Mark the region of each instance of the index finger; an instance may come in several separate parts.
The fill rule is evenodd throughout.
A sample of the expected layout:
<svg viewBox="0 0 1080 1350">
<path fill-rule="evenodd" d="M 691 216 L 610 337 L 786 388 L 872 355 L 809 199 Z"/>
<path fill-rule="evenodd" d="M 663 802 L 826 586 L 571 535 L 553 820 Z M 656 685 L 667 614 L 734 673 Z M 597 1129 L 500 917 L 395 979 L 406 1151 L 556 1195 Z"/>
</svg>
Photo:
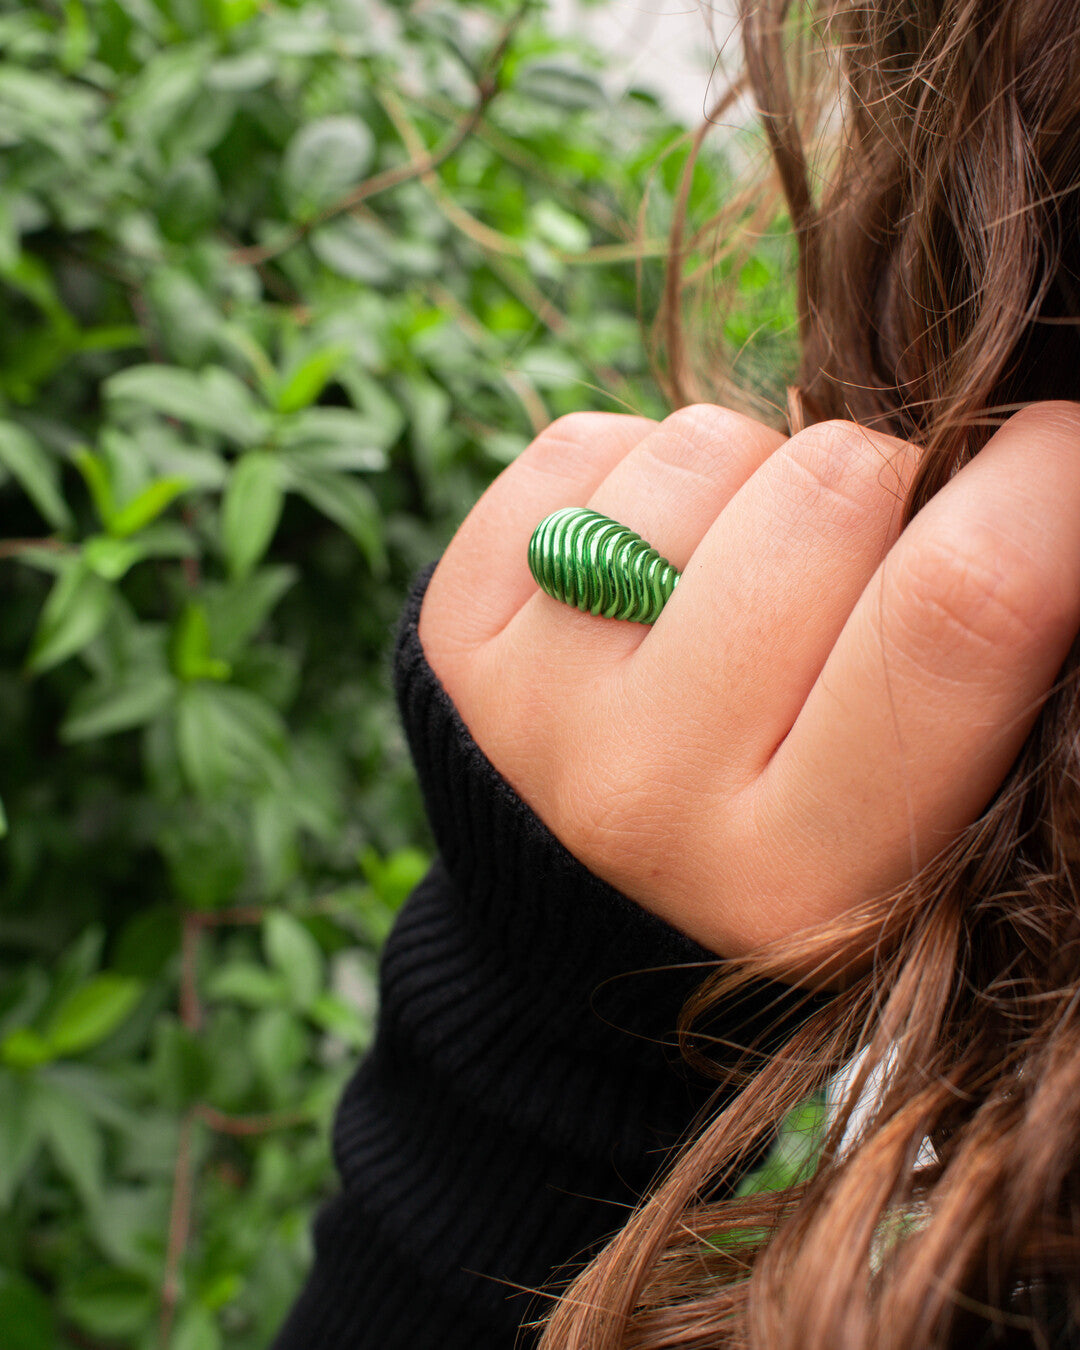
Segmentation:
<svg viewBox="0 0 1080 1350">
<path fill-rule="evenodd" d="M 583 503 L 618 462 L 659 424 L 646 417 L 586 411 L 558 417 L 495 479 L 469 513 L 440 560 L 425 595 L 419 633 L 430 658 L 435 644 L 447 651 L 471 651 L 498 634 L 537 589 L 527 563 L 527 544 L 538 522 L 558 508 Z"/>
<path fill-rule="evenodd" d="M 851 803 L 853 823 L 872 801 L 876 847 L 866 850 L 861 894 L 879 894 L 907 880 L 970 824 L 993 797 L 1030 730 L 1080 625 L 1080 404 L 1056 402 L 1034 405 L 1014 415 L 917 515 L 893 546 L 857 603 L 792 728 L 750 790 L 757 820 L 806 842 L 806 865 L 823 879 L 833 873 L 846 837 L 842 803 Z"/>
</svg>

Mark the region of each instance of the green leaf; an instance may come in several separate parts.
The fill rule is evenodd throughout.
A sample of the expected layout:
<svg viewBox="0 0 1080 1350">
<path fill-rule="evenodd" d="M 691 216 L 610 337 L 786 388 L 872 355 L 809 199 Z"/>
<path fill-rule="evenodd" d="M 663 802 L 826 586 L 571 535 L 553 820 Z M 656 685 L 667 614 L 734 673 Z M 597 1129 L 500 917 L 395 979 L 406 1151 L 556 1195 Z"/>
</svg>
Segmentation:
<svg viewBox="0 0 1080 1350">
<path fill-rule="evenodd" d="M 86 540 L 83 547 L 83 561 L 90 570 L 107 582 L 119 581 L 143 556 L 143 552 L 138 542 L 125 539 L 115 538 L 110 535 L 95 535 Z"/>
<path fill-rule="evenodd" d="M 101 521 L 108 529 L 115 513 L 114 495 L 109 466 L 105 459 L 83 446 L 74 454 L 74 461 L 85 479 Z"/>
<path fill-rule="evenodd" d="M 54 342 L 59 336 L 69 340 L 77 335 L 77 327 L 59 297 L 53 277 L 41 259 L 32 253 L 22 252 L 13 265 L 0 268 L 0 274 L 9 285 L 23 293 L 36 304 L 52 323 L 55 331 L 49 337 Z M 4 68 L 0 67 L 0 79 L 4 73 Z"/>
<path fill-rule="evenodd" d="M 741 1179 L 736 1194 L 743 1195 L 786 1189 L 808 1179 L 814 1173 L 828 1124 L 827 1108 L 824 1096 L 818 1095 L 800 1104 L 785 1118 L 769 1153 L 762 1165 Z"/>
<path fill-rule="evenodd" d="M 292 1001 L 297 1007 L 304 1008 L 310 1005 L 323 989 L 323 957 L 319 945 L 300 921 L 286 911 L 274 911 L 267 916 L 263 923 L 263 941 L 268 961 L 279 971 L 285 982 Z"/>
<path fill-rule="evenodd" d="M 93 1239 L 104 1255 L 116 1265 L 141 1274 L 161 1285 L 161 1234 L 167 1231 L 171 1194 L 168 1182 L 147 1185 L 111 1186 L 100 1202 L 85 1218 Z"/>
<path fill-rule="evenodd" d="M 69 531 L 73 523 L 70 511 L 59 490 L 59 476 L 56 464 L 29 434 L 14 422 L 0 420 L 0 463 L 16 480 L 30 498 L 43 517 L 57 530 Z"/>
<path fill-rule="evenodd" d="M 219 306 L 188 270 L 182 267 L 164 265 L 155 269 L 145 283 L 145 296 L 166 350 L 183 367 L 200 367 L 221 353 L 216 350 L 219 336 L 225 325 Z"/>
<path fill-rule="evenodd" d="M 57 1009 L 44 1030 L 44 1036 L 57 1056 L 77 1054 L 103 1041 L 130 1015 L 142 992 L 141 981 L 105 971 L 74 991 Z"/>
<path fill-rule="evenodd" d="M 243 791 L 258 786 L 285 790 L 287 780 L 283 760 L 285 733 L 283 724 L 270 705 L 256 695 L 236 687 L 197 681 L 186 687 L 179 698 L 177 726 L 177 745 L 184 772 L 193 789 L 202 797 L 213 797 L 230 790 Z"/>
<path fill-rule="evenodd" d="M 167 863 L 172 890 L 176 897 L 187 906 L 197 909 L 218 908 L 233 901 L 247 874 L 246 840 L 242 835 L 240 823 L 232 813 L 188 801 L 187 809 L 158 829 L 155 841 Z M 222 771 L 228 773 L 227 762 Z"/>
<path fill-rule="evenodd" d="M 0 839 L 7 835 L 9 827 L 6 813 L 2 799 L 0 799 Z"/>
<path fill-rule="evenodd" d="M 156 1305 L 156 1291 L 141 1277 L 121 1270 L 102 1266 L 88 1272 L 65 1287 L 60 1300 L 64 1314 L 91 1336 L 111 1339 L 134 1336 L 148 1325 Z"/>
<path fill-rule="evenodd" d="M 210 646 L 227 660 L 231 660 L 240 654 L 254 634 L 260 630 L 285 592 L 295 584 L 299 575 L 296 567 L 277 565 L 260 568 L 247 576 L 213 588 L 205 588 L 206 611 L 211 635 Z"/>
<path fill-rule="evenodd" d="M 295 219 L 311 218 L 320 208 L 338 200 L 363 177 L 374 159 L 375 141 L 370 129 L 354 115 L 334 115 L 308 122 L 296 133 L 286 148 L 283 158 L 281 184 L 284 198 Z"/>
<path fill-rule="evenodd" d="M 47 1040 L 36 1031 L 28 1027 L 19 1027 L 8 1033 L 0 1043 L 0 1062 L 14 1069 L 29 1070 L 50 1062 L 55 1056 L 55 1052 Z"/>
<path fill-rule="evenodd" d="M 319 471 L 304 464 L 297 455 L 289 458 L 289 485 L 320 512 L 345 530 L 365 555 L 376 577 L 386 577 L 389 566 L 384 541 L 382 521 L 377 501 L 370 489 L 353 478 L 339 473 Z"/>
<path fill-rule="evenodd" d="M 176 42 L 174 37 L 171 45 L 151 54 L 139 64 L 139 70 L 124 82 L 124 93 L 114 111 L 124 126 L 124 140 L 140 147 L 154 163 L 157 158 L 156 145 L 180 123 L 194 114 L 192 106 L 203 93 L 202 79 L 213 50 L 213 44 L 208 40 Z M 170 28 L 174 22 L 170 12 Z"/>
<path fill-rule="evenodd" d="M 217 177 L 207 157 L 192 158 L 174 166 L 159 185 L 156 206 L 159 223 L 165 236 L 176 243 L 189 243 L 215 222 L 221 211 L 221 192 Z"/>
<path fill-rule="evenodd" d="M 169 1345 L 169 1350 L 222 1350 L 223 1340 L 214 1315 L 207 1308 L 194 1304 L 187 1307 L 181 1315 Z"/>
<path fill-rule="evenodd" d="M 354 1049 L 361 1049 L 370 1041 L 371 1027 L 369 1019 L 364 1017 L 353 1005 L 337 995 L 325 992 L 313 1002 L 308 1010 L 308 1014 L 316 1025 L 343 1041 Z"/>
<path fill-rule="evenodd" d="M 179 679 L 186 681 L 199 679 L 226 680 L 231 676 L 231 667 L 227 662 L 212 656 L 210 633 L 205 606 L 190 600 L 185 606 L 174 629 L 171 645 L 172 668 Z"/>
<path fill-rule="evenodd" d="M 178 907 L 165 902 L 145 906 L 130 917 L 120 928 L 112 946 L 112 965 L 117 971 L 148 981 L 166 978 L 165 967 L 179 951 L 181 943 L 181 926 Z"/>
<path fill-rule="evenodd" d="M 206 1093 L 209 1076 L 208 1056 L 212 1053 L 209 1041 L 205 1041 L 175 1018 L 161 1018 L 155 1026 L 152 1071 L 161 1103 L 170 1112 L 181 1112 Z"/>
<path fill-rule="evenodd" d="M 225 31 L 229 31 L 235 28 L 246 24 L 259 13 L 262 7 L 260 0 L 218 0 L 220 20 Z"/>
<path fill-rule="evenodd" d="M 387 424 L 386 420 L 345 408 L 327 407 L 313 407 L 281 420 L 276 437 L 282 450 L 299 455 L 303 463 L 319 468 L 347 471 L 377 471 L 385 469 L 388 463 L 387 450 L 397 434 L 398 428 Z"/>
<path fill-rule="evenodd" d="M 74 74 L 82 70 L 95 45 L 94 38 L 82 0 L 64 0 L 65 23 L 60 58 L 61 69 L 67 74 Z"/>
<path fill-rule="evenodd" d="M 221 1001 L 233 1001 L 252 1007 L 270 1007 L 281 1004 L 288 997 L 288 985 L 282 976 L 254 963 L 234 962 L 222 966 L 211 973 L 206 982 L 206 991 L 209 998 Z"/>
<path fill-rule="evenodd" d="M 77 349 L 81 352 L 93 352 L 132 349 L 144 349 L 145 337 L 141 329 L 132 325 L 121 325 L 103 325 L 83 330 L 78 334 Z"/>
<path fill-rule="evenodd" d="M 231 576 L 244 578 L 260 560 L 268 547 L 279 522 L 284 502 L 281 463 L 275 456 L 261 452 L 249 452 L 240 459 L 230 474 L 222 506 L 222 540 Z"/>
<path fill-rule="evenodd" d="M 58 1167 L 66 1176 L 78 1193 L 83 1204 L 92 1208 L 101 1197 L 104 1172 L 104 1142 L 100 1128 L 82 1102 L 72 1094 L 52 1086 L 41 1085 L 36 1099 L 36 1108 L 43 1137 Z"/>
<path fill-rule="evenodd" d="M 431 862 L 430 857 L 419 849 L 408 847 L 396 850 L 383 859 L 375 848 L 368 846 L 360 856 L 361 869 L 375 893 L 391 912 L 396 913 L 430 868 Z"/>
<path fill-rule="evenodd" d="M 162 714 L 171 704 L 176 694 L 176 682 L 166 673 L 139 668 L 126 673 L 116 680 L 87 685 L 74 696 L 59 732 L 62 741 L 69 744 L 110 735 L 144 725 Z"/>
<path fill-rule="evenodd" d="M 369 221 L 350 216 L 343 216 L 313 230 L 309 237 L 309 244 L 316 258 L 333 272 L 342 277 L 374 287 L 385 287 L 394 277 L 396 271 L 385 232 Z"/>
<path fill-rule="evenodd" d="M 111 1128 L 128 1131 L 139 1128 L 143 1118 L 135 1106 L 136 1095 L 131 1085 L 115 1073 L 114 1066 L 103 1066 L 69 1061 L 51 1065 L 43 1077 L 45 1082 L 77 1098 L 98 1122 Z"/>
<path fill-rule="evenodd" d="M 243 446 L 254 445 L 266 436 L 268 425 L 266 412 L 258 406 L 250 390 L 231 371 L 219 366 L 210 366 L 197 373 L 160 364 L 130 366 L 106 380 L 103 387 L 107 397 L 118 402 L 126 401 L 223 436 Z"/>
<path fill-rule="evenodd" d="M 47 670 L 80 651 L 97 636 L 104 626 L 111 610 L 113 601 L 112 589 L 107 582 L 88 568 L 82 559 L 65 559 L 65 565 L 47 599 L 40 618 L 27 661 L 27 672 L 37 674 Z"/>
<path fill-rule="evenodd" d="M 544 59 L 531 61 L 521 68 L 514 83 L 515 92 L 542 103 L 550 104 L 570 112 L 604 107 L 607 100 L 599 81 L 589 72 L 567 61 Z"/>
<path fill-rule="evenodd" d="M 33 1161 L 39 1145 L 41 1136 L 33 1101 L 36 1085 L 30 1080 L 0 1070 L 0 1211 L 8 1209 L 23 1177 Z"/>
<path fill-rule="evenodd" d="M 158 517 L 189 485 L 186 480 L 179 478 L 166 478 L 153 482 L 115 514 L 110 524 L 110 533 L 123 539 L 142 530 Z"/>
<path fill-rule="evenodd" d="M 0 1325 L 3 1329 L 3 1350 L 55 1350 L 57 1342 L 52 1311 L 43 1293 L 25 1277 L 11 1270 L 0 1268 Z"/>
<path fill-rule="evenodd" d="M 283 1007 L 270 1007 L 256 1017 L 250 1034 L 253 1059 L 264 1082 L 272 1089 L 279 1088 L 301 1067 L 308 1052 L 309 1034 L 298 1015 Z"/>
<path fill-rule="evenodd" d="M 9 196 L 0 201 L 0 274 L 9 271 L 17 265 L 21 249 L 20 226 L 16 218 L 13 202 Z"/>
<path fill-rule="evenodd" d="M 282 413 L 292 413 L 308 407 L 316 401 L 349 352 L 348 346 L 337 344 L 310 353 L 289 372 L 282 376 L 275 403 L 278 411 Z"/>
<path fill-rule="evenodd" d="M 530 213 L 532 227 L 545 242 L 564 252 L 579 253 L 587 250 L 591 242 L 589 228 L 583 221 L 566 210 L 551 198 L 544 198 L 535 205 Z"/>
<path fill-rule="evenodd" d="M 93 923 L 83 929 L 65 949 L 54 964 L 52 974 L 52 987 L 48 1000 L 41 1010 L 46 1017 L 51 1016 L 67 997 L 89 980 L 100 969 L 106 934 L 105 926 L 100 923 Z"/>
<path fill-rule="evenodd" d="M 198 546 L 191 532 L 176 522 L 162 521 L 143 529 L 136 538 L 119 538 L 104 534 L 92 536 L 83 543 L 83 560 L 90 570 L 107 581 L 118 581 L 137 563 L 148 557 L 189 557 L 198 554 Z"/>
<path fill-rule="evenodd" d="M 234 92 L 244 92 L 261 87 L 275 77 L 275 65 L 266 53 L 250 51 L 216 60 L 209 68 L 206 75 L 206 82 L 212 88 Z M 258 0 L 241 0 L 251 13 L 257 11 Z M 220 0 L 224 8 L 227 0 Z M 231 0 L 236 5 L 239 0 Z"/>
</svg>

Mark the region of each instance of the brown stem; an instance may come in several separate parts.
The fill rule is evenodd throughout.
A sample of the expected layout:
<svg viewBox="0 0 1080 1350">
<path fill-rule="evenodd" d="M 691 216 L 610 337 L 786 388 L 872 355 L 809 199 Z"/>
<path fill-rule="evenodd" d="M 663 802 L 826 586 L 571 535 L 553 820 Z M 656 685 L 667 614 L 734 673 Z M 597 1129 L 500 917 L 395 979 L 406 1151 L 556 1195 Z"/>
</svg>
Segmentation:
<svg viewBox="0 0 1080 1350">
<path fill-rule="evenodd" d="M 483 122 L 476 129 L 476 136 L 487 143 L 500 157 L 526 172 L 532 179 L 557 189 L 559 193 L 573 208 L 576 213 L 591 220 L 598 228 L 625 240 L 633 239 L 634 231 L 629 220 L 619 216 L 602 202 L 560 180 L 543 161 L 530 155 L 515 142 L 492 126 L 490 122 Z M 407 97 L 423 109 L 445 118 L 453 117 L 454 107 L 449 101 L 436 95 L 408 92 Z"/>
<path fill-rule="evenodd" d="M 0 541 L 0 558 L 16 557 L 25 552 L 35 549 L 41 549 L 57 552 L 71 551 L 74 546 L 51 537 L 44 538 L 24 538 L 4 540 Z"/>
<path fill-rule="evenodd" d="M 197 966 L 202 925 L 200 914 L 189 911 L 184 913 L 182 926 L 181 945 L 180 1016 L 185 1028 L 196 1034 L 202 1026 L 202 1013 L 197 984 Z"/>
<path fill-rule="evenodd" d="M 612 394 L 618 388 L 625 388 L 625 380 L 619 372 L 609 367 L 592 365 L 578 344 L 570 341 L 569 320 L 531 279 L 528 275 L 520 272 L 502 258 L 493 256 L 488 258 L 488 265 L 512 294 L 555 336 L 567 342 L 573 353 L 579 357 L 598 381 L 597 388 Z"/>
<path fill-rule="evenodd" d="M 194 1109 L 200 1120 L 217 1132 L 234 1137 L 249 1137 L 309 1122 L 310 1117 L 300 1112 L 284 1112 L 247 1116 L 230 1116 L 202 1103 Z"/>
<path fill-rule="evenodd" d="M 681 272 L 685 251 L 684 238 L 687 210 L 694 172 L 706 136 L 717 120 L 741 94 L 741 84 L 735 84 L 728 89 L 694 132 L 689 153 L 682 172 L 669 235 L 663 297 L 658 325 L 663 334 L 666 352 L 666 382 L 665 393 L 674 407 L 702 399 L 701 391 L 686 386 L 685 378 L 689 373 L 686 366 L 685 334 L 681 319 Z"/>
<path fill-rule="evenodd" d="M 106 1343 L 91 1337 L 74 1325 L 68 1323 L 63 1326 L 63 1335 L 65 1342 L 75 1346 L 82 1350 L 113 1350 L 115 1342 Z"/>
<path fill-rule="evenodd" d="M 233 925 L 252 925 L 260 923 L 265 917 L 267 912 L 266 907 L 256 906 L 238 906 L 215 911 L 205 911 L 193 912 L 188 916 L 197 928 L 202 929 Z"/>
<path fill-rule="evenodd" d="M 538 434 L 551 423 L 551 416 L 540 394 L 523 374 L 503 367 L 501 354 L 494 351 L 494 344 L 488 332 L 445 286 L 438 282 L 430 284 L 430 293 L 438 305 L 455 316 L 460 327 L 478 349 L 482 351 L 490 358 L 497 358 L 499 373 L 507 385 L 519 400 L 529 419 L 534 434 Z"/>
<path fill-rule="evenodd" d="M 319 226 L 355 208 L 376 195 L 432 172 L 450 157 L 473 134 L 498 91 L 498 73 L 512 37 L 532 0 L 523 0 L 502 31 L 478 81 L 475 105 L 439 148 L 418 158 L 410 158 L 406 164 L 379 173 L 359 184 L 347 194 L 295 228 L 280 243 L 242 248 L 230 255 L 233 262 L 260 265 L 293 247 Z"/>
<path fill-rule="evenodd" d="M 196 1112 L 192 1110 L 185 1114 L 181 1122 L 179 1139 L 173 1175 L 173 1184 L 168 1229 L 167 1247 L 162 1285 L 159 1324 L 159 1343 L 162 1350 L 168 1350 L 172 1326 L 180 1293 L 180 1273 L 189 1235 L 193 1189 L 192 1166 L 192 1137 Z"/>
</svg>

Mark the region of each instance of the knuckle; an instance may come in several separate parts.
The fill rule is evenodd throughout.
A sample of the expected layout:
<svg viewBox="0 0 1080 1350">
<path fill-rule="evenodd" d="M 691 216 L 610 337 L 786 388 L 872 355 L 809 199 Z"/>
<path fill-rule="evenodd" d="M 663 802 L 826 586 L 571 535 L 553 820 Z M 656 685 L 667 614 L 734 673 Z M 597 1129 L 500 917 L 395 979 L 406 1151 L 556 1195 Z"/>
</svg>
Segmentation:
<svg viewBox="0 0 1080 1350">
<path fill-rule="evenodd" d="M 1061 433 L 1072 441 L 1080 431 L 1080 402 L 1065 400 L 1043 400 L 1025 406 L 1013 414 L 1006 425 L 1012 427 L 1021 426 L 1035 433 Z"/>
<path fill-rule="evenodd" d="M 781 476 L 782 487 L 797 496 L 799 505 L 805 509 L 807 484 L 809 486 L 816 506 L 824 499 L 838 504 L 845 514 L 865 506 L 868 451 L 870 447 L 865 429 L 854 423 L 839 421 L 827 421 L 808 427 L 787 441 L 779 451 L 784 471 Z"/>
<path fill-rule="evenodd" d="M 590 449 L 602 438 L 611 434 L 616 424 L 623 420 L 623 415 L 592 411 L 578 411 L 560 416 L 547 426 L 523 453 L 519 461 L 527 464 L 532 469 L 544 475 L 573 479 L 580 477 L 589 460 Z"/>
<path fill-rule="evenodd" d="M 678 409 L 665 418 L 659 429 L 665 435 L 650 437 L 649 448 L 654 457 L 663 462 L 694 469 L 704 469 L 716 462 L 733 443 L 745 438 L 752 432 L 760 433 L 761 428 L 739 413 L 717 405 L 705 404 L 691 404 Z"/>
<path fill-rule="evenodd" d="M 939 541 L 921 548 L 908 558 L 899 581 L 916 614 L 918 627 L 932 643 L 947 643 L 952 639 L 990 649 L 1005 649 L 1030 642 L 1038 632 L 1052 594 L 1027 553 L 994 532 L 975 529 L 963 543 Z"/>
<path fill-rule="evenodd" d="M 743 431 L 756 425 L 741 413 L 723 406 L 705 403 L 696 403 L 683 406 L 669 414 L 661 424 L 666 429 L 674 429 L 687 436 L 697 439 L 709 438 L 731 431 Z"/>
</svg>

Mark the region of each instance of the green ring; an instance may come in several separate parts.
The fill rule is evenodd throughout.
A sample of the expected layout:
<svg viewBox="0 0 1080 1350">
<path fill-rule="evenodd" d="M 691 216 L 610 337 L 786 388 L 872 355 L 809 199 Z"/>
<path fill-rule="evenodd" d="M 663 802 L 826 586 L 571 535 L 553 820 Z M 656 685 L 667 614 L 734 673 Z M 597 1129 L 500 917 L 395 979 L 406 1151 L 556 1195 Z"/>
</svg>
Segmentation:
<svg viewBox="0 0 1080 1350">
<path fill-rule="evenodd" d="M 528 544 L 529 569 L 540 588 L 553 598 L 591 614 L 649 624 L 655 621 L 678 583 L 680 572 L 637 534 L 615 520 L 587 508 L 569 507 L 555 511 L 538 524 Z"/>
</svg>

